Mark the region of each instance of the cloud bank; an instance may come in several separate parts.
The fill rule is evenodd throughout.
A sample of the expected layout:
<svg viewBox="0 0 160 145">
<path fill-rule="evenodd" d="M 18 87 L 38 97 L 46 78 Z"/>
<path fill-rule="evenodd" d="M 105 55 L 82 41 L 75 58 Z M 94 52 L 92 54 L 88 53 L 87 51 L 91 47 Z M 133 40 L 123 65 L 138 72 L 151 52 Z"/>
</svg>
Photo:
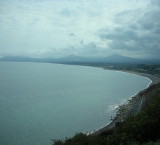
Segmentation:
<svg viewBox="0 0 160 145">
<path fill-rule="evenodd" d="M 0 56 L 9 55 L 25 55 L 35 57 L 59 57 L 72 54 L 84 56 L 107 56 L 114 53 L 120 53 L 118 54 L 134 57 L 152 57 L 156 58 L 160 57 L 160 21 L 159 17 L 160 13 L 160 0 L 140 0 L 142 1 L 134 0 L 130 1 L 126 0 L 119 1 L 113 0 L 103 1 L 105 0 L 83 0 L 79 1 L 71 0 L 63 0 L 59 1 L 55 0 L 21 0 L 23 1 L 15 0 L 0 1 Z"/>
</svg>

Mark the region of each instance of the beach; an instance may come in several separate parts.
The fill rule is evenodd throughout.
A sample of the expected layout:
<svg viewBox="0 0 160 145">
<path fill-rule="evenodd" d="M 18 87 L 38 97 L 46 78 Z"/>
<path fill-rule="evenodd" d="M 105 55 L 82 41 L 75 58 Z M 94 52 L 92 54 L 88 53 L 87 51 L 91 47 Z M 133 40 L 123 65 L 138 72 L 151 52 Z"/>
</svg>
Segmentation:
<svg viewBox="0 0 160 145">
<path fill-rule="evenodd" d="M 141 110 L 145 103 L 145 95 L 142 95 L 146 93 L 144 92 L 153 85 L 155 84 L 159 84 L 160 82 L 160 78 L 152 75 L 151 74 L 141 73 L 128 71 L 124 71 L 122 72 L 131 73 L 136 75 L 140 75 L 146 77 L 151 80 L 151 82 L 146 89 L 142 90 L 134 96 L 133 95 L 132 99 L 125 103 L 124 105 L 127 109 L 125 113 L 125 115 L 121 116 L 123 115 L 116 115 L 114 119 L 107 125 L 104 127 L 99 129 L 94 132 L 90 134 L 94 135 L 98 135 L 104 132 L 113 128 L 114 128 L 116 123 L 122 122 L 126 119 L 128 115 L 132 116 L 136 115 L 140 110 L 141 112 Z"/>
<path fill-rule="evenodd" d="M 129 71 L 125 71 L 123 72 L 131 73 L 136 75 L 140 75 L 146 77 L 152 81 L 151 84 L 148 85 L 151 86 L 151 85 L 160 83 L 160 78 L 152 75 L 150 74 L 145 73 L 141 73 Z"/>
</svg>

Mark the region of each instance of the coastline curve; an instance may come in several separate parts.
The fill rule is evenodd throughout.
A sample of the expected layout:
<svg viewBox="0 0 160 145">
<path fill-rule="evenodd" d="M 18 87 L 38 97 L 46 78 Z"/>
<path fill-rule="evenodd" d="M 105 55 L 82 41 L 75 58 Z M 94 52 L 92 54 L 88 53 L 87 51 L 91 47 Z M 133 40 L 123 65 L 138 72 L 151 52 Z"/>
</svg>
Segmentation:
<svg viewBox="0 0 160 145">
<path fill-rule="evenodd" d="M 133 99 L 137 100 L 132 104 L 131 104 L 130 108 L 127 113 L 131 113 L 131 109 L 132 111 L 134 107 L 134 112 L 137 112 L 132 114 L 132 115 L 136 115 L 139 111 L 140 112 L 142 106 L 145 101 L 145 97 L 141 95 L 144 92 L 153 85 L 158 84 L 160 83 L 160 78 L 156 76 L 149 74 L 145 73 L 141 73 L 130 71 L 124 71 L 118 70 L 116 71 L 121 71 L 121 72 L 133 74 L 138 75 L 145 77 L 151 81 L 146 88 L 137 93 L 138 94 L 133 95 L 131 100 Z M 116 115 L 114 119 L 105 126 L 89 134 L 96 135 L 98 135 L 102 133 L 115 127 L 115 124 L 121 120 L 119 116 Z M 137 105 L 137 101 L 138 103 L 138 108 Z M 124 118 L 123 121 L 125 120 Z"/>
</svg>

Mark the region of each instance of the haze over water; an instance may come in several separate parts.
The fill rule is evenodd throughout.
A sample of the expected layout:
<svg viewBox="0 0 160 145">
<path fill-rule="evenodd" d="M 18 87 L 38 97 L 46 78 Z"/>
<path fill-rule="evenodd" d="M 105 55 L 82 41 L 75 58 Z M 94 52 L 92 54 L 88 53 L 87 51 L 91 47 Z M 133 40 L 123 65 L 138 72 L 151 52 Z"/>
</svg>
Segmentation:
<svg viewBox="0 0 160 145">
<path fill-rule="evenodd" d="M 119 105 L 141 90 L 147 87 L 151 80 L 141 76 L 121 72 L 104 70 L 100 68 L 80 66 L 65 65 L 41 63 L 22 63 L 0 62 L 0 136 L 0 144 L 3 145 L 51 145 L 53 142 L 49 139 L 60 139 L 73 136 L 77 132 L 90 132 L 104 126 L 109 123 L 111 118 L 115 113 L 114 109 Z"/>
</svg>

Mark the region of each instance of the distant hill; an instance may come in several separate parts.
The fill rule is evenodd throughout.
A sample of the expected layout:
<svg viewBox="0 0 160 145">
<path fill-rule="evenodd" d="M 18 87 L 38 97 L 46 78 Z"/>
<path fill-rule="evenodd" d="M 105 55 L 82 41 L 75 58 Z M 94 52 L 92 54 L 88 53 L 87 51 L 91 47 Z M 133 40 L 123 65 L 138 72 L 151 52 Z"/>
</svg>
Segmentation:
<svg viewBox="0 0 160 145">
<path fill-rule="evenodd" d="M 120 55 L 116 54 L 112 54 L 114 55 L 111 55 L 107 57 L 102 58 L 101 61 L 105 62 L 120 63 L 135 63 L 145 61 L 145 60 L 133 58 Z"/>
<path fill-rule="evenodd" d="M 87 62 L 92 61 L 88 58 L 86 58 L 81 56 L 69 55 L 69 56 L 58 58 L 55 60 L 58 62 Z"/>
<path fill-rule="evenodd" d="M 54 58 L 36 58 L 21 56 L 4 56 L 6 57 L 2 57 L 0 60 L 1 61 L 18 62 L 51 62 L 55 60 Z"/>
<path fill-rule="evenodd" d="M 85 57 L 73 55 L 66 56 L 66 57 L 55 58 L 49 57 L 51 58 L 34 58 L 30 57 L 16 56 L 7 56 L 0 59 L 0 61 L 4 61 L 17 62 L 42 62 L 59 63 L 82 63 L 86 62 L 99 63 L 160 63 L 160 61 L 158 58 L 157 60 L 155 59 L 148 60 L 142 59 L 138 59 L 124 56 L 116 54 L 111 55 L 106 57 L 95 57 L 89 58 L 91 57 Z"/>
<path fill-rule="evenodd" d="M 30 57 L 16 56 L 6 56 L 1 58 L 0 61 L 4 61 L 17 62 L 49 62 L 58 63 L 73 62 L 90 62 L 91 60 L 87 58 L 79 56 L 71 55 L 69 55 L 69 56 L 57 58 L 51 58 L 53 57 L 47 58 L 34 58 Z"/>
<path fill-rule="evenodd" d="M 0 59 L 2 61 L 7 61 L 20 62 L 32 62 L 37 60 L 34 58 L 29 57 L 17 56 L 6 56 Z"/>
</svg>

